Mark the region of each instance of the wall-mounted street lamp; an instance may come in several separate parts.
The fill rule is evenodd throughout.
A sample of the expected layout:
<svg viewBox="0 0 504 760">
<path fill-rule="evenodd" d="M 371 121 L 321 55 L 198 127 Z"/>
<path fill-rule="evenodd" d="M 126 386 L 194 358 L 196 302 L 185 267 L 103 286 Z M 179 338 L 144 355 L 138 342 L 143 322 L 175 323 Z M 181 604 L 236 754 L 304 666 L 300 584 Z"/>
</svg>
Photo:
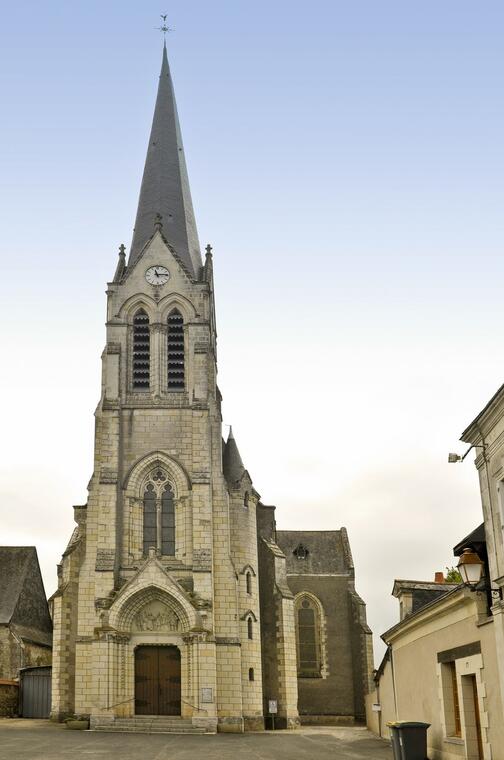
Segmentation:
<svg viewBox="0 0 504 760">
<path fill-rule="evenodd" d="M 454 463 L 463 462 L 467 456 L 473 448 L 484 448 L 484 445 L 473 444 L 469 448 L 463 455 L 459 455 L 456 453 L 448 453 L 448 463 Z"/>
<path fill-rule="evenodd" d="M 470 548 L 465 548 L 460 557 L 457 567 L 462 579 L 464 585 L 474 592 L 486 593 L 491 605 L 491 599 L 502 599 L 502 592 L 500 588 L 492 588 L 488 575 L 484 574 L 484 563 L 479 557 L 477 553 Z"/>
<path fill-rule="evenodd" d="M 462 578 L 464 585 L 469 586 L 472 590 L 476 590 L 476 586 L 480 583 L 483 575 L 483 570 L 484 564 L 480 559 L 477 553 L 473 551 L 469 548 L 465 548 L 459 559 L 459 562 L 457 568 Z"/>
</svg>

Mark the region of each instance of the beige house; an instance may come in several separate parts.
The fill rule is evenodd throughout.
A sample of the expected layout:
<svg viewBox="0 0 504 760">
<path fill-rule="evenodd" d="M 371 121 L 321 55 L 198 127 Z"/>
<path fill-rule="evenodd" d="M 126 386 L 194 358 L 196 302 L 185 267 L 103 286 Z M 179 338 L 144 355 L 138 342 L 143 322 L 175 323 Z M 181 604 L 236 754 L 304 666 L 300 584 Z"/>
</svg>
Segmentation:
<svg viewBox="0 0 504 760">
<path fill-rule="evenodd" d="M 472 760 L 504 760 L 504 727 L 497 670 L 497 656 L 492 618 L 488 616 L 485 596 L 460 585 L 449 590 L 405 617 L 381 636 L 388 647 L 384 660 L 375 675 L 376 690 L 367 697 L 368 727 L 385 738 L 389 737 L 388 721 L 403 720 L 423 721 L 430 724 L 428 732 L 428 751 L 430 760 L 451 760 L 457 758 Z"/>
<path fill-rule="evenodd" d="M 476 453 L 475 465 L 478 471 L 488 554 L 489 574 L 489 584 L 492 589 L 491 595 L 493 627 L 498 655 L 497 670 L 501 692 L 504 696 L 504 603 L 503 599 L 504 579 L 504 545 L 503 541 L 504 519 L 504 384 L 499 389 L 485 407 L 462 434 L 461 440 L 475 449 Z"/>
<path fill-rule="evenodd" d="M 409 604 L 408 594 L 415 593 L 411 583 L 396 582 L 395 591 L 404 607 L 400 622 L 382 635 L 388 647 L 384 660 L 375 674 L 375 691 L 367 696 L 367 717 L 369 728 L 383 736 L 389 735 L 386 723 L 390 720 L 421 720 L 431 724 L 428 734 L 429 757 L 435 760 L 462 758 L 469 760 L 504 760 L 504 604 L 503 600 L 504 576 L 504 386 L 502 386 L 462 435 L 461 440 L 471 445 L 464 456 L 450 457 L 450 462 L 463 461 L 472 447 L 476 452 L 475 462 L 479 475 L 484 523 L 455 547 L 454 553 L 459 556 L 466 547 L 477 553 L 484 565 L 484 576 L 476 591 L 463 586 L 451 590 L 414 609 Z"/>
</svg>

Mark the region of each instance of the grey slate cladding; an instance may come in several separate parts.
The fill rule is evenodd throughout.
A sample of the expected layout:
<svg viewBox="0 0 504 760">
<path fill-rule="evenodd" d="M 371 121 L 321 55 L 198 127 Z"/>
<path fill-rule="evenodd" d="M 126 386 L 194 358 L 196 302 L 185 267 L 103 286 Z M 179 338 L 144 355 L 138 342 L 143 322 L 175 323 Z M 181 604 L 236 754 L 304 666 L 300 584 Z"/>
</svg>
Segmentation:
<svg viewBox="0 0 504 760">
<path fill-rule="evenodd" d="M 231 428 L 227 442 L 223 449 L 223 469 L 224 475 L 228 484 L 231 488 L 237 485 L 246 471 Z"/>
<path fill-rule="evenodd" d="M 288 574 L 311 574 L 350 573 L 354 569 L 348 564 L 341 531 L 282 531 L 277 531 L 277 543 L 285 555 Z M 305 559 L 299 559 L 294 553 L 301 542 L 308 552 Z"/>
<path fill-rule="evenodd" d="M 162 215 L 162 235 L 174 249 L 178 257 L 193 276 L 198 277 L 202 263 L 196 225 L 192 203 L 174 91 L 165 46 L 155 109 L 140 193 L 135 226 L 128 264 L 130 269 L 140 256 L 144 247 L 154 234 L 157 214 Z"/>
</svg>

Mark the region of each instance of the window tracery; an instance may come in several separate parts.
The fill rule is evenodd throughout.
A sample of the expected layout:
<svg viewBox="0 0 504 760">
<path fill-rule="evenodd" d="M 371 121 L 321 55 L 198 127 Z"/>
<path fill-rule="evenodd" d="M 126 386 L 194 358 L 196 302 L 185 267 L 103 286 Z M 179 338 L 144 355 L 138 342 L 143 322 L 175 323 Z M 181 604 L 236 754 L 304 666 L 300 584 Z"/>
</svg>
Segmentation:
<svg viewBox="0 0 504 760">
<path fill-rule="evenodd" d="M 147 480 L 143 493 L 143 552 L 146 557 L 149 552 L 149 548 L 153 547 L 164 556 L 175 556 L 175 503 L 173 486 L 168 482 L 165 472 L 160 468 L 156 468 Z"/>
</svg>

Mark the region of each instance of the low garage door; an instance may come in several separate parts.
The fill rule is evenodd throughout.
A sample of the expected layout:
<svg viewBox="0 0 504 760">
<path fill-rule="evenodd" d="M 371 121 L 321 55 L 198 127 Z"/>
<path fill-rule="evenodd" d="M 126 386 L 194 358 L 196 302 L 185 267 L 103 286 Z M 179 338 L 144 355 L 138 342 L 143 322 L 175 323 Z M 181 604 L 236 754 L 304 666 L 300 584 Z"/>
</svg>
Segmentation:
<svg viewBox="0 0 504 760">
<path fill-rule="evenodd" d="M 51 705 L 51 667 L 35 667 L 31 668 L 25 668 L 20 671 L 21 703 L 21 715 L 25 718 L 48 718 L 50 713 Z"/>
</svg>

